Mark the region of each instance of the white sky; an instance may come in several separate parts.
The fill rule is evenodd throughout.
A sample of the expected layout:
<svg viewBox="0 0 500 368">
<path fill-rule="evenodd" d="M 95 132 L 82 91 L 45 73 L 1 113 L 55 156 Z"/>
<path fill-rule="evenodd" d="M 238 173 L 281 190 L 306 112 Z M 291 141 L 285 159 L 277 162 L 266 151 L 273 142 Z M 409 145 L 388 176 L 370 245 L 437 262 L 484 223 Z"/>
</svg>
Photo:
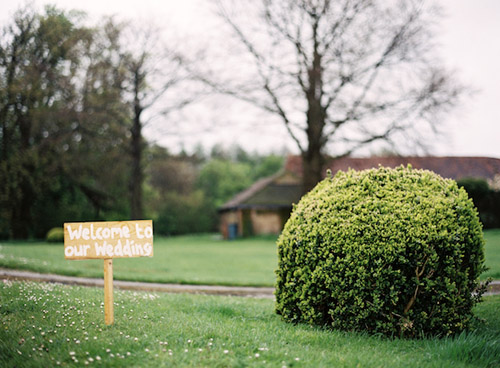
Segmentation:
<svg viewBox="0 0 500 368">
<path fill-rule="evenodd" d="M 450 116 L 446 123 L 450 130 L 449 139 L 441 140 L 434 145 L 433 153 L 438 155 L 483 156 L 500 157 L 500 0 L 439 0 L 447 14 L 442 23 L 442 33 L 439 40 L 442 57 L 449 67 L 456 70 L 462 81 L 469 85 L 477 92 Z M 149 20 L 153 19 L 159 25 L 173 25 L 179 35 L 188 30 L 194 34 L 206 29 L 205 24 L 211 21 L 208 0 L 87 0 L 83 1 L 67 0 L 39 1 L 34 2 L 38 6 L 48 3 L 67 9 L 80 9 L 86 11 L 93 19 L 103 15 L 116 14 L 124 18 Z M 203 140 L 208 147 L 215 142 L 221 142 L 227 145 L 238 141 L 247 149 L 255 149 L 264 151 L 277 150 L 285 147 L 294 152 L 295 148 L 280 126 L 262 129 L 262 134 L 254 125 L 241 132 L 235 132 L 228 129 L 221 129 L 203 136 L 189 137 L 176 137 L 166 136 L 160 141 L 170 149 L 176 150 L 181 142 L 188 147 Z M 0 21 L 3 25 L 15 9 L 24 4 L 25 0 L 0 0 Z M 246 139 L 238 139 L 244 135 Z"/>
</svg>

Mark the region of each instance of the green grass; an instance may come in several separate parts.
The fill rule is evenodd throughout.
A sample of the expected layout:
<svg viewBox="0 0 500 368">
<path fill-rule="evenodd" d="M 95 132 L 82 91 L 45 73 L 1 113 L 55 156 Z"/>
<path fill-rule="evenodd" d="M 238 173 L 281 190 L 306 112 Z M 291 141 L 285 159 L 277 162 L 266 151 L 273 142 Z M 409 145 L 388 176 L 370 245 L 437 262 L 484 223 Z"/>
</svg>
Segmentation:
<svg viewBox="0 0 500 368">
<path fill-rule="evenodd" d="M 487 297 L 476 309 L 477 315 L 486 321 L 477 323 L 473 330 L 454 337 L 440 339 L 400 340 L 355 333 L 333 331 L 302 325 L 294 325 L 283 322 L 274 312 L 273 301 L 246 298 L 144 293 L 125 291 L 115 291 L 115 325 L 103 326 L 103 289 L 59 285 L 13 282 L 1 282 L 0 287 L 0 367 L 96 366 L 121 367 L 356 367 L 493 367 L 500 366 L 500 296 Z"/>
<path fill-rule="evenodd" d="M 274 238 L 259 238 L 224 241 L 213 235 L 203 235 L 199 236 L 186 236 L 167 238 L 156 238 L 154 244 L 154 256 L 149 258 L 115 259 L 113 263 L 114 279 L 153 282 L 166 282 L 192 284 L 238 285 L 259 286 L 273 286 L 275 281 L 274 271 L 277 266 L 277 252 Z M 50 244 L 43 242 L 2 242 L 0 246 L 0 267 L 23 269 L 46 273 L 54 273 L 64 275 L 103 278 L 103 260 L 68 261 L 64 259 L 62 244 Z M 500 229 L 485 231 L 486 247 L 486 264 L 489 269 L 481 278 L 491 277 L 500 280 Z"/>
<path fill-rule="evenodd" d="M 154 257 L 148 258 L 114 259 L 113 264 L 114 279 L 123 280 L 196 284 L 240 285 L 257 286 L 273 286 L 275 279 L 274 271 L 277 266 L 277 252 L 274 238 L 259 238 L 224 241 L 213 235 L 203 235 L 166 238 L 154 238 Z M 0 244 L 0 267 L 31 270 L 43 273 L 53 273 L 72 276 L 103 277 L 103 260 L 64 260 L 63 244 L 51 244 L 43 242 L 5 242 Z"/>
<path fill-rule="evenodd" d="M 486 266 L 490 269 L 483 274 L 483 278 L 491 277 L 494 279 L 500 279 L 500 229 L 495 229 L 493 230 L 488 230 L 484 232 L 484 236 L 486 241 L 485 252 L 486 262 Z"/>
</svg>

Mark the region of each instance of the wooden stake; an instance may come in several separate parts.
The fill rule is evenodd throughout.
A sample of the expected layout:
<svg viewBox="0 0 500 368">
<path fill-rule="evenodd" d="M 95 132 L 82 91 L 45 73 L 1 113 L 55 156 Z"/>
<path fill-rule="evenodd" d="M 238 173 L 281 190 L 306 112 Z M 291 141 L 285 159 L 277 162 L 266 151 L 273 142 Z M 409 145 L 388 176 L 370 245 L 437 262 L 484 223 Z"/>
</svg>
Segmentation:
<svg viewBox="0 0 500 368">
<path fill-rule="evenodd" d="M 105 324 L 108 325 L 112 325 L 114 322 L 113 296 L 113 272 L 112 259 L 108 258 L 104 260 L 104 302 Z"/>
</svg>

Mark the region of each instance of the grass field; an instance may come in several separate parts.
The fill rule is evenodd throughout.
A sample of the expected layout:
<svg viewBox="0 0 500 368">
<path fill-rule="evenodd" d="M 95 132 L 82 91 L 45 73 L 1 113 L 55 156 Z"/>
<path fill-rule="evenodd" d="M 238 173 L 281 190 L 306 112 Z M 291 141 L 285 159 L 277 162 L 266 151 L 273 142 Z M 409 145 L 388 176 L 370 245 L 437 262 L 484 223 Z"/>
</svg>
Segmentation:
<svg viewBox="0 0 500 368">
<path fill-rule="evenodd" d="M 223 241 L 213 235 L 204 235 L 200 236 L 187 236 L 167 238 L 156 238 L 154 244 L 154 256 L 150 258 L 115 259 L 113 263 L 115 279 L 138 281 L 183 283 L 192 284 L 243 285 L 254 286 L 273 286 L 275 279 L 274 271 L 277 266 L 277 252 L 274 238 L 264 238 L 242 239 L 234 241 Z M 43 242 L 2 242 L 0 246 L 0 267 L 23 269 L 55 274 L 103 278 L 103 260 L 68 261 L 64 259 L 63 244 L 50 244 Z M 486 246 L 486 265 L 491 269 L 483 275 L 483 279 L 490 277 L 500 280 L 500 230 L 489 230 L 485 232 Z"/>
<path fill-rule="evenodd" d="M 476 308 L 476 312 L 485 322 L 478 322 L 473 330 L 455 337 L 439 339 L 399 340 L 361 334 L 333 331 L 302 325 L 294 325 L 283 322 L 273 311 L 273 301 L 246 298 L 144 293 L 125 291 L 115 291 L 115 325 L 103 326 L 103 289 L 16 282 L 0 282 L 0 367 L 55 367 L 59 366 L 154 367 L 454 367 L 499 367 L 500 361 L 500 296 L 485 297 L 485 302 Z"/>
<path fill-rule="evenodd" d="M 484 236 L 486 241 L 485 251 L 486 261 L 486 266 L 490 269 L 483 274 L 483 278 L 491 277 L 494 279 L 500 279 L 500 229 L 495 229 L 493 230 L 488 230 L 484 232 Z"/>
<path fill-rule="evenodd" d="M 138 281 L 183 283 L 190 284 L 245 285 L 254 286 L 273 286 L 275 278 L 274 271 L 277 265 L 277 252 L 274 238 L 259 238 L 225 241 L 213 235 L 203 235 L 166 238 L 154 238 L 154 256 L 150 258 L 114 259 L 113 264 L 114 279 Z M 103 260 L 86 260 L 76 261 L 64 260 L 63 244 L 50 244 L 43 242 L 5 242 L 0 244 L 0 267 L 24 269 L 47 273 L 53 273 L 72 276 L 103 277 Z"/>
</svg>

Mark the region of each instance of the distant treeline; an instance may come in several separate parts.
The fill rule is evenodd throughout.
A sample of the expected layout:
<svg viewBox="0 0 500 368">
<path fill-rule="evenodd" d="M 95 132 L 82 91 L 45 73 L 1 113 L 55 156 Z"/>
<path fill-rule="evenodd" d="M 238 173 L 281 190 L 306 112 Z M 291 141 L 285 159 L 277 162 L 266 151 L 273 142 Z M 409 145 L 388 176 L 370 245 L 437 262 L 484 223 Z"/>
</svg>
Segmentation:
<svg viewBox="0 0 500 368">
<path fill-rule="evenodd" d="M 255 153 L 251 154 L 239 147 L 234 147 L 229 150 L 224 150 L 219 146 L 215 146 L 209 155 L 205 156 L 199 152 L 192 155 L 168 155 L 164 149 L 157 147 L 152 147 L 148 158 L 147 175 L 148 179 L 145 191 L 146 207 L 154 221 L 155 234 L 170 235 L 216 231 L 218 227 L 218 220 L 217 208 L 236 194 L 254 183 L 257 179 L 275 174 L 282 168 L 284 161 L 284 156 L 275 154 L 263 155 Z"/>
<path fill-rule="evenodd" d="M 146 148 L 144 162 L 146 178 L 144 186 L 144 198 L 145 218 L 154 219 L 154 235 L 174 235 L 190 233 L 215 232 L 218 228 L 217 208 L 237 193 L 249 186 L 257 179 L 274 174 L 282 168 L 284 155 L 249 153 L 236 145 L 227 150 L 216 144 L 209 153 L 205 153 L 200 149 L 191 154 L 184 152 L 173 154 L 163 147 L 153 145 Z M 34 201 L 30 213 L 29 238 L 44 238 L 51 228 L 61 227 L 64 222 L 79 221 L 124 220 L 129 219 L 130 203 L 127 193 L 127 156 L 117 156 L 111 165 L 104 161 L 100 166 L 100 175 L 85 177 L 88 181 L 98 184 L 104 178 L 106 186 L 100 186 L 100 190 L 76 183 L 62 173 L 54 175 L 39 173 L 48 184 L 40 188 Z M 10 212 L 3 206 L 0 210 L 3 215 L 0 222 L 0 235 L 2 239 L 12 238 L 11 223 L 6 215 Z"/>
</svg>

